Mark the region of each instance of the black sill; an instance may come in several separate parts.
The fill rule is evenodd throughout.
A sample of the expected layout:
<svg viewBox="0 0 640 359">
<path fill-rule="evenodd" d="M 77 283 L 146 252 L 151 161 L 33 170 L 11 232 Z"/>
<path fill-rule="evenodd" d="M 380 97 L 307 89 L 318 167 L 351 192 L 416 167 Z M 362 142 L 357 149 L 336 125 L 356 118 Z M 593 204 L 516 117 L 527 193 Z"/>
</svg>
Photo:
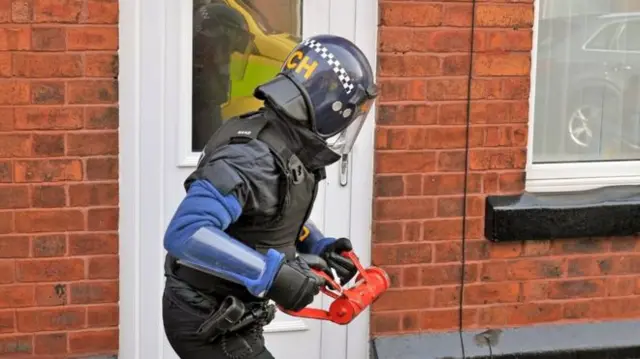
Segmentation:
<svg viewBox="0 0 640 359">
<path fill-rule="evenodd" d="M 598 237 L 630 236 L 640 232 L 640 186 L 615 186 L 586 191 L 562 193 L 525 193 L 521 195 L 501 196 L 490 196 L 486 198 L 485 219 L 485 237 L 491 241 L 498 242 Z"/>
<path fill-rule="evenodd" d="M 509 355 L 497 355 L 481 357 L 473 357 L 473 359 L 640 359 L 640 347 L 630 347 L 626 348 L 608 348 L 588 350 L 574 351 L 543 352 L 537 353 L 507 354 Z"/>
</svg>

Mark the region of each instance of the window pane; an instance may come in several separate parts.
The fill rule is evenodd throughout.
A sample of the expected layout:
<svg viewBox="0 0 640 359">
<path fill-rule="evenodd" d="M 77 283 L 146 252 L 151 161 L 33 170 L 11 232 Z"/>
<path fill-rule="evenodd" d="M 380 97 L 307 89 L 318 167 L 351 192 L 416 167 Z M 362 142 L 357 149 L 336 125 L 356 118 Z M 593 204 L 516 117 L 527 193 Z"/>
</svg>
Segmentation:
<svg viewBox="0 0 640 359">
<path fill-rule="evenodd" d="M 224 120 L 249 111 L 257 109 L 263 104 L 252 96 L 255 87 L 273 77 L 279 70 L 281 64 L 300 39 L 301 33 L 301 0 L 194 0 L 193 57 L 192 150 L 196 152 L 201 151 L 208 139 Z"/>
<path fill-rule="evenodd" d="M 541 8 L 538 24 L 539 33 L 537 46 L 535 94 L 534 100 L 535 112 L 533 131 L 533 163 L 636 160 L 640 158 L 640 1 L 618 0 L 587 1 L 583 0 L 539 0 Z"/>
</svg>

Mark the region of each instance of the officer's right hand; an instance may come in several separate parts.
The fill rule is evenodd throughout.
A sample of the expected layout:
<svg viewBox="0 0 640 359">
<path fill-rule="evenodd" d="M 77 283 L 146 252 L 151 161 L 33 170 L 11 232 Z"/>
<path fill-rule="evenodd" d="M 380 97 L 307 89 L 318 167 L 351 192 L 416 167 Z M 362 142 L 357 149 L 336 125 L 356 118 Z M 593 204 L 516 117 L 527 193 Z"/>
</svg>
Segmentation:
<svg viewBox="0 0 640 359">
<path fill-rule="evenodd" d="M 298 311 L 312 303 L 315 296 L 319 293 L 321 288 L 326 284 L 326 280 L 322 277 L 314 273 L 306 262 L 301 258 L 297 258 L 283 264 L 275 278 L 273 283 L 266 296 L 272 300 L 281 307 L 286 310 L 293 311 Z"/>
</svg>

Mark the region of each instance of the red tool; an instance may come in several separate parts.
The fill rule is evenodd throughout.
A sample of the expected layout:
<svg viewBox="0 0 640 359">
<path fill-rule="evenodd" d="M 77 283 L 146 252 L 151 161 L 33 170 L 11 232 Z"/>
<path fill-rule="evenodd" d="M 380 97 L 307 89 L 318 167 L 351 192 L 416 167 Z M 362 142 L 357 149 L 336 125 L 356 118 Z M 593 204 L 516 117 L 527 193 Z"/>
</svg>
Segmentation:
<svg viewBox="0 0 640 359">
<path fill-rule="evenodd" d="M 335 289 L 338 293 L 323 286 L 322 292 L 335 299 L 330 306 L 328 311 L 315 308 L 305 308 L 296 312 L 280 309 L 287 314 L 292 316 L 323 320 L 327 320 L 337 324 L 344 325 L 348 324 L 364 310 L 379 298 L 390 287 L 390 280 L 386 272 L 380 268 L 374 267 L 364 268 L 355 253 L 351 251 L 342 254 L 354 263 L 358 271 L 355 284 L 349 288 L 342 287 L 324 272 L 313 270 L 319 275 L 323 277 L 327 280 L 329 286 Z"/>
</svg>

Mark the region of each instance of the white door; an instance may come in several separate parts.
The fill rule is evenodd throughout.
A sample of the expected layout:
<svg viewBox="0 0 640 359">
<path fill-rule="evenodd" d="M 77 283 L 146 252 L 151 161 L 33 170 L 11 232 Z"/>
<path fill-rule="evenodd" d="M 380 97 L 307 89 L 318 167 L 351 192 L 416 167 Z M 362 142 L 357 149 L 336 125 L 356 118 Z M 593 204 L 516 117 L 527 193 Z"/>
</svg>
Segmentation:
<svg viewBox="0 0 640 359">
<path fill-rule="evenodd" d="M 184 195 L 183 181 L 194 168 L 199 154 L 192 149 L 191 132 L 192 0 L 121 0 L 120 107 L 121 126 L 120 130 L 121 216 L 120 226 L 121 248 L 121 311 L 120 359 L 177 358 L 164 338 L 161 315 L 161 295 L 164 281 L 162 270 L 165 253 L 162 246 L 164 229 Z M 373 114 L 365 127 L 342 174 L 339 163 L 328 169 L 327 179 L 322 185 L 311 217 L 327 235 L 350 237 L 363 263 L 368 264 L 370 255 L 371 199 L 373 168 Z M 277 359 L 283 359 L 307 357 L 311 359 L 368 359 L 368 312 L 347 327 L 319 321 L 296 318 L 279 313 L 266 330 L 267 346 Z M 364 50 L 375 68 L 377 21 L 377 0 L 304 0 L 299 11 L 302 36 L 325 33 L 333 33 L 352 39 Z M 327 308 L 330 299 L 319 295 L 312 306 Z"/>
</svg>

